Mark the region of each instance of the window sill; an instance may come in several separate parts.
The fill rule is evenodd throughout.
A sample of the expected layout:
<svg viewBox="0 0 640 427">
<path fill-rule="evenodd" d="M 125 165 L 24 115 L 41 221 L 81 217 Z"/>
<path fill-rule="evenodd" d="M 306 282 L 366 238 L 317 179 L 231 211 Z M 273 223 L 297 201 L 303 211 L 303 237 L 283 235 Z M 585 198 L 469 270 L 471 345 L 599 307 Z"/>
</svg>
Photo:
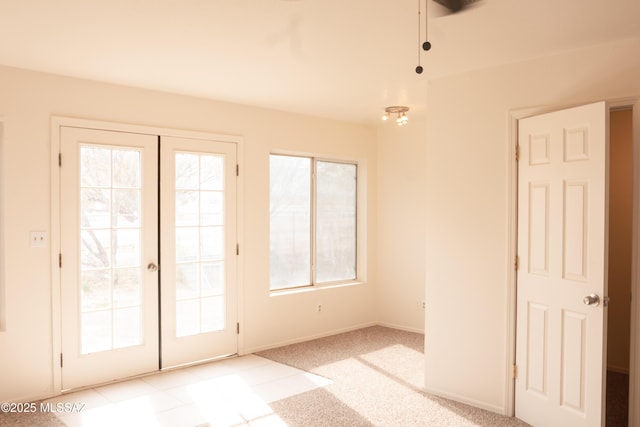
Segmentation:
<svg viewBox="0 0 640 427">
<path fill-rule="evenodd" d="M 274 297 L 294 294 L 298 294 L 311 292 L 315 292 L 332 289 L 362 285 L 366 284 L 366 282 L 356 280 L 342 283 L 338 283 L 323 285 L 312 285 L 303 287 L 282 289 L 278 290 L 270 290 L 270 297 Z"/>
</svg>

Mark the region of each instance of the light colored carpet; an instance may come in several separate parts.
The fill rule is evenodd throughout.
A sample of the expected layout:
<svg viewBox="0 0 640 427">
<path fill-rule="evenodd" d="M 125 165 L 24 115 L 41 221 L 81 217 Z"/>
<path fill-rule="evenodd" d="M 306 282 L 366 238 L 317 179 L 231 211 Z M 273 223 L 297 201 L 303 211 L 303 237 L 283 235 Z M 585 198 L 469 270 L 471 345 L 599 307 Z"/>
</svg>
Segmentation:
<svg viewBox="0 0 640 427">
<path fill-rule="evenodd" d="M 346 333 L 260 352 L 258 355 L 329 378 L 334 384 L 269 404 L 275 413 L 290 426 L 457 426 L 528 426 L 522 421 L 427 394 L 422 391 L 424 380 L 424 335 L 379 326 L 375 326 Z"/>
<path fill-rule="evenodd" d="M 0 413 L 0 427 L 42 427 L 65 426 L 65 424 L 58 419 L 54 414 L 45 412 L 38 412 L 31 413 Z"/>
</svg>

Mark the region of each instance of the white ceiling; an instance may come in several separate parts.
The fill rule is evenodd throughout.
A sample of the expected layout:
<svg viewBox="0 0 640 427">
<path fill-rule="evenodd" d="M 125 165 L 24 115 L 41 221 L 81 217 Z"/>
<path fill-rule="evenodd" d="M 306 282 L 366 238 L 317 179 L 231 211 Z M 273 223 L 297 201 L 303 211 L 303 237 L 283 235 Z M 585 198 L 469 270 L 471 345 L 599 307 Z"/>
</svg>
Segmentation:
<svg viewBox="0 0 640 427">
<path fill-rule="evenodd" d="M 377 123 L 384 107 L 390 105 L 409 105 L 414 115 L 423 113 L 426 100 L 426 82 L 428 78 L 525 59 L 612 40 L 640 36 L 640 0 L 483 0 L 461 13 L 443 16 L 445 9 L 430 0 L 0 0 L 0 64 L 90 79 L 281 110 L 366 123 Z M 418 29 L 418 3 L 422 9 L 420 45 L 424 39 L 424 3 L 429 2 L 428 35 L 434 47 L 428 53 L 419 50 Z M 421 76 L 414 72 L 419 56 L 425 71 Z"/>
</svg>

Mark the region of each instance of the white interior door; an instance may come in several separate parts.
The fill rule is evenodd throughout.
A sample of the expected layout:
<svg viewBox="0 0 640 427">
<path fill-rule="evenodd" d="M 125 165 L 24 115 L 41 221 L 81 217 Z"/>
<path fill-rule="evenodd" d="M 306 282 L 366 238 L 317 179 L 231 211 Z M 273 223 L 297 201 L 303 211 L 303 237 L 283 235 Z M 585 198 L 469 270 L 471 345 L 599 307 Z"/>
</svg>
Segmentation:
<svg viewBox="0 0 640 427">
<path fill-rule="evenodd" d="M 605 338 L 605 320 L 606 264 L 607 107 L 602 102 L 523 119 L 518 122 L 520 151 L 518 195 L 518 253 L 520 265 L 517 275 L 517 343 L 516 416 L 535 426 L 601 426 L 604 420 Z"/>
<path fill-rule="evenodd" d="M 231 143 L 171 137 L 161 137 L 161 262 L 162 368 L 237 353 L 236 224 L 236 145 Z"/>
<path fill-rule="evenodd" d="M 158 262 L 157 219 L 157 136 L 66 127 L 61 127 L 61 134 L 61 260 L 61 308 L 63 365 L 62 376 L 62 389 L 70 389 L 104 382 L 158 369 L 158 274 L 152 266 Z"/>
</svg>

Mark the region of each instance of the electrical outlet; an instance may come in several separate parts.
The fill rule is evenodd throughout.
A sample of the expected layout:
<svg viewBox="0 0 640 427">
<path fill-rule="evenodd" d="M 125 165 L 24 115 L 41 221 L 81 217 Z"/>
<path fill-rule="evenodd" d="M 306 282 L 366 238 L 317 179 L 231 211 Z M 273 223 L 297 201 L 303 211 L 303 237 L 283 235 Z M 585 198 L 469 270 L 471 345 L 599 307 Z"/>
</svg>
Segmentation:
<svg viewBox="0 0 640 427">
<path fill-rule="evenodd" d="M 317 311 L 319 314 L 322 310 L 322 304 L 317 304 Z"/>
<path fill-rule="evenodd" d="M 30 233 L 30 247 L 46 247 L 48 243 L 48 233 L 45 231 L 33 231 L 31 232 Z"/>
</svg>

